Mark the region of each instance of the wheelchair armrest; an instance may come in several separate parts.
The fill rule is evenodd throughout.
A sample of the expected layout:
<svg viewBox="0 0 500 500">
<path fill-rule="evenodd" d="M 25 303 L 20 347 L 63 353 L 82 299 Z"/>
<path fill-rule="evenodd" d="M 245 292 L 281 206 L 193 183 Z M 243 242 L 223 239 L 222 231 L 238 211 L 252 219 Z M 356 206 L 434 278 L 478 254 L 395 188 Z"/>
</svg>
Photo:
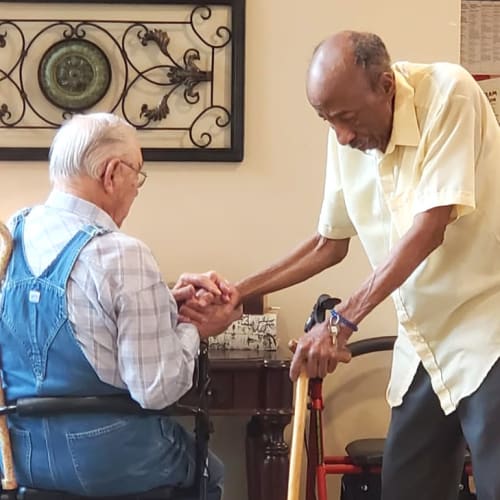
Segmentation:
<svg viewBox="0 0 500 500">
<path fill-rule="evenodd" d="M 38 397 L 22 398 L 16 401 L 15 405 L 16 409 L 16 413 L 20 416 L 44 416 L 61 414 L 84 413 L 108 413 L 133 414 L 156 413 L 167 415 L 171 414 L 173 408 L 170 406 L 161 410 L 150 410 L 142 408 L 137 402 L 133 400 L 127 395 L 117 395 L 115 396 L 51 397 Z"/>
<path fill-rule="evenodd" d="M 22 417 L 31 417 L 81 413 L 108 413 L 144 415 L 150 415 L 154 414 L 163 416 L 180 415 L 186 416 L 191 415 L 206 415 L 205 409 L 195 406 L 176 403 L 165 408 L 157 410 L 145 409 L 127 395 L 115 395 L 113 396 L 93 396 L 71 397 L 38 397 L 22 398 L 7 406 L 0 407 L 0 415 L 16 414 Z"/>
<path fill-rule="evenodd" d="M 149 415 L 153 414 L 165 416 L 178 415 L 186 416 L 193 415 L 208 418 L 207 392 L 210 381 L 209 373 L 208 344 L 203 340 L 200 344 L 200 352 L 197 360 L 193 388 L 194 392 L 197 396 L 197 400 L 192 404 L 184 404 L 179 401 L 163 409 L 155 410 L 143 408 L 127 394 L 95 396 L 68 396 L 34 397 L 20 398 L 15 402 L 6 406 L 0 406 L 0 415 L 16 414 L 23 417 L 31 417 L 81 413 L 110 413 L 140 415 Z"/>
<path fill-rule="evenodd" d="M 347 347 L 352 353 L 352 357 L 355 357 L 373 352 L 388 351 L 392 350 L 397 336 L 383 336 L 379 337 L 365 339 L 358 341 L 353 342 L 348 344 Z"/>
</svg>

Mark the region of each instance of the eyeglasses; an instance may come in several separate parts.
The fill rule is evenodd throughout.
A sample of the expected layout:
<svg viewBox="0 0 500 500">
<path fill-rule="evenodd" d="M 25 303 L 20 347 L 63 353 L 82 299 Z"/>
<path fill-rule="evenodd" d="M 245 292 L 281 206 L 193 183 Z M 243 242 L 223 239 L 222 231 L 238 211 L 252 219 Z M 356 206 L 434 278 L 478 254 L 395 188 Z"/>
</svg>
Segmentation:
<svg viewBox="0 0 500 500">
<path fill-rule="evenodd" d="M 147 178 L 147 173 L 141 170 L 139 170 L 135 168 L 131 165 L 123 160 L 120 159 L 120 162 L 124 165 L 133 170 L 137 174 L 138 178 L 137 183 L 137 187 L 139 188 L 143 186 Z"/>
</svg>

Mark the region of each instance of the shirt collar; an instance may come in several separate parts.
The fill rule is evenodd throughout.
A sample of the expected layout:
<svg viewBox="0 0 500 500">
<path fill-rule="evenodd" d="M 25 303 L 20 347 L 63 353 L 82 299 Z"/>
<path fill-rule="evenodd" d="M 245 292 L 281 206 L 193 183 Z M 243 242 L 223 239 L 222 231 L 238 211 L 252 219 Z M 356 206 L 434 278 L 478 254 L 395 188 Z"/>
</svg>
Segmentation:
<svg viewBox="0 0 500 500">
<path fill-rule="evenodd" d="M 401 73 L 395 67 L 394 70 L 396 87 L 395 92 L 394 113 L 392 131 L 391 136 L 385 154 L 391 154 L 396 146 L 418 146 L 420 139 L 420 132 L 417 119 L 414 101 L 414 90 L 409 84 Z"/>
<path fill-rule="evenodd" d="M 111 217 L 103 210 L 94 204 L 81 198 L 62 191 L 53 190 L 46 201 L 45 206 L 73 213 L 74 214 L 81 218 L 86 219 L 89 224 L 97 225 L 105 229 L 116 231 L 119 229 L 118 227 Z"/>
</svg>

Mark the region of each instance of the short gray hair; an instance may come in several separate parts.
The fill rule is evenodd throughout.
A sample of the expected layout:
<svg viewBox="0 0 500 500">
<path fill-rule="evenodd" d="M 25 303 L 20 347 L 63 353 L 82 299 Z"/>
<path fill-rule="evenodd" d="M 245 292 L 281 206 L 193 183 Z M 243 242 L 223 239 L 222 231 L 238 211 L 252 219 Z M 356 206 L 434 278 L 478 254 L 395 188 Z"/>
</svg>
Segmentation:
<svg viewBox="0 0 500 500">
<path fill-rule="evenodd" d="M 354 61 L 356 65 L 362 67 L 367 73 L 372 84 L 375 84 L 378 78 L 381 73 L 391 71 L 391 62 L 389 54 L 385 45 L 381 38 L 377 34 L 351 31 L 350 38 L 353 48 Z"/>
<path fill-rule="evenodd" d="M 57 179 L 85 175 L 95 178 L 99 177 L 100 173 L 99 169 L 103 162 L 109 157 L 110 153 L 120 155 L 117 146 L 121 146 L 125 150 L 131 136 L 135 133 L 135 129 L 121 117 L 108 113 L 76 114 L 68 121 L 63 124 L 56 134 L 50 148 L 49 157 L 49 170 L 51 183 Z"/>
</svg>

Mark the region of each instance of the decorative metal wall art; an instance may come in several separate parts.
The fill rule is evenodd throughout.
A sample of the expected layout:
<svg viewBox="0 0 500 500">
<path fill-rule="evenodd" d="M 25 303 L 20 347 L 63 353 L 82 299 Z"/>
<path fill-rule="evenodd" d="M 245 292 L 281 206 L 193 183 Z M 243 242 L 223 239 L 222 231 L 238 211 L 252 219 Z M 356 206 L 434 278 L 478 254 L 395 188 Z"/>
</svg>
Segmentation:
<svg viewBox="0 0 500 500">
<path fill-rule="evenodd" d="M 205 2 L 161 0 L 140 2 L 123 1 L 52 1 L 8 2 L 0 0 L 0 160 L 46 160 L 52 137 L 62 122 L 76 113 L 103 111 L 119 114 L 138 129 L 145 161 L 241 161 L 243 157 L 244 16 L 244 0 L 216 0 Z M 33 4 L 33 9 L 26 9 L 26 3 Z"/>
</svg>

